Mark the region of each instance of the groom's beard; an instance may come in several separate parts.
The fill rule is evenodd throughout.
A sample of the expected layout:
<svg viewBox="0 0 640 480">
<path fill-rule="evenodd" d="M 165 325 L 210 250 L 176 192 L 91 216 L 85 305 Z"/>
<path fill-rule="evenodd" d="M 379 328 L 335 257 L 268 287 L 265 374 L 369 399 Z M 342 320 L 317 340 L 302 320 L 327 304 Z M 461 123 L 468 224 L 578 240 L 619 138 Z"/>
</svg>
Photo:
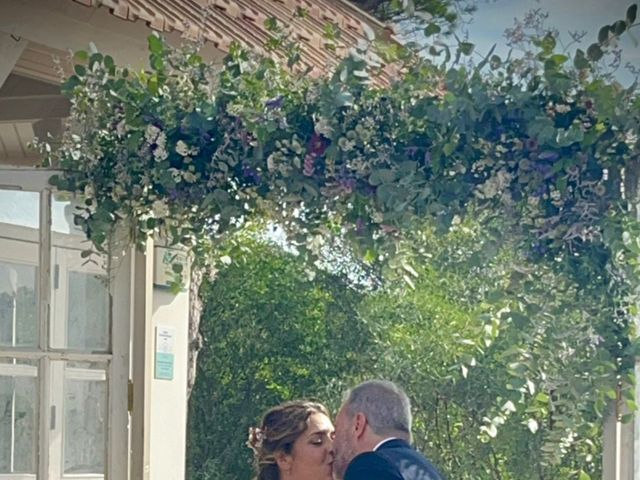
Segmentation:
<svg viewBox="0 0 640 480">
<path fill-rule="evenodd" d="M 336 480 L 342 480 L 348 466 L 351 461 L 355 456 L 355 449 L 350 445 L 346 444 L 344 445 L 338 445 L 335 452 L 335 456 L 333 464 L 333 475 Z"/>
</svg>

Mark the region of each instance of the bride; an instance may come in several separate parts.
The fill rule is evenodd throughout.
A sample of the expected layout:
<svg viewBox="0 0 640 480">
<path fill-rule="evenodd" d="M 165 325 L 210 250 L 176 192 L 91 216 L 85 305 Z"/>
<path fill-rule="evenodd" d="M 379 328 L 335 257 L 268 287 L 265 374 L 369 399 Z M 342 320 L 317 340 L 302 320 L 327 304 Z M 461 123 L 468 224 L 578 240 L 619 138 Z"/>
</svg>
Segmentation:
<svg viewBox="0 0 640 480">
<path fill-rule="evenodd" d="M 250 429 L 248 445 L 254 452 L 256 480 L 332 480 L 332 467 L 334 456 L 332 448 L 334 432 L 334 428 L 326 408 L 322 404 L 299 400 L 284 403 L 266 412 L 259 427 Z"/>
</svg>

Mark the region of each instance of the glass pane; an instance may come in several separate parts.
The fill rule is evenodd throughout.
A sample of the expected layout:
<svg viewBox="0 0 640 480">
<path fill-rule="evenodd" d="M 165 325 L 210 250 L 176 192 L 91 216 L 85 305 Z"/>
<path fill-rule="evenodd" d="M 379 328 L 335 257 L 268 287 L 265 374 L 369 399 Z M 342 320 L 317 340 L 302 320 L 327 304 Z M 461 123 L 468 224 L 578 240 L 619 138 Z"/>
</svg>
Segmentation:
<svg viewBox="0 0 640 480">
<path fill-rule="evenodd" d="M 24 228 L 33 231 L 37 234 L 39 227 L 39 217 L 40 205 L 38 192 L 7 190 L 0 189 L 0 224 L 5 224 Z"/>
<path fill-rule="evenodd" d="M 33 347 L 37 345 L 38 330 L 37 317 L 37 275 L 38 269 L 34 266 L 0 261 L 0 346 Z"/>
<path fill-rule="evenodd" d="M 64 444 L 63 465 L 65 474 L 86 474 L 103 475 L 105 471 L 107 423 L 107 405 L 108 395 L 106 377 L 106 364 L 67 362 L 65 366 L 64 379 L 64 415 L 63 432 Z"/>
<path fill-rule="evenodd" d="M 36 361 L 18 361 L 10 359 L 0 359 L 0 474 L 35 474 L 37 467 L 37 400 L 38 396 L 37 367 Z"/>
<path fill-rule="evenodd" d="M 52 318 L 50 343 L 53 348 L 62 348 L 92 352 L 105 352 L 109 350 L 110 343 L 109 290 L 109 278 L 105 270 L 105 258 L 98 255 L 83 259 L 82 252 L 92 247 L 84 235 L 73 223 L 73 214 L 76 202 L 56 195 L 53 200 L 52 209 L 53 230 L 52 235 Z"/>
<path fill-rule="evenodd" d="M 107 350 L 109 346 L 108 312 L 109 302 L 107 280 L 106 276 L 71 271 L 68 277 L 68 297 L 67 301 L 69 306 L 67 320 L 68 348 L 87 350 Z"/>
<path fill-rule="evenodd" d="M 0 190 L 0 346 L 36 347 L 38 343 L 37 300 L 38 294 L 39 224 L 39 193 L 33 192 Z"/>
</svg>

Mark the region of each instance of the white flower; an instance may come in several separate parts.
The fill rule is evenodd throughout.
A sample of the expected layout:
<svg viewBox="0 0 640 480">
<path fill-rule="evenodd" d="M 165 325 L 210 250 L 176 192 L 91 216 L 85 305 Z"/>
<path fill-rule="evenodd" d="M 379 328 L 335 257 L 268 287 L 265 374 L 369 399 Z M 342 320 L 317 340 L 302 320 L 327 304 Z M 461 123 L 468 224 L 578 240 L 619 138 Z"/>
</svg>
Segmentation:
<svg viewBox="0 0 640 480">
<path fill-rule="evenodd" d="M 126 131 L 126 124 L 124 120 L 121 120 L 116 126 L 116 131 L 117 135 L 121 137 L 125 135 Z"/>
<path fill-rule="evenodd" d="M 164 132 L 160 132 L 157 137 L 155 141 L 156 145 L 163 148 L 166 146 L 166 135 Z"/>
<path fill-rule="evenodd" d="M 145 138 L 149 144 L 155 143 L 158 136 L 161 131 L 159 128 L 154 125 L 148 125 L 145 132 Z"/>
<path fill-rule="evenodd" d="M 84 188 L 84 196 L 87 198 L 93 198 L 95 195 L 95 193 L 93 185 L 89 184 L 87 184 Z"/>
<path fill-rule="evenodd" d="M 511 182 L 513 178 L 513 175 L 504 169 L 497 171 L 498 187 L 501 190 L 507 187 Z"/>
<path fill-rule="evenodd" d="M 319 234 L 311 237 L 312 238 L 307 238 L 306 245 L 307 243 L 307 247 L 311 252 L 318 253 L 319 253 L 321 249 L 324 245 L 325 243 L 324 238 L 320 235 Z"/>
<path fill-rule="evenodd" d="M 338 144 L 341 149 L 341 150 L 346 152 L 351 150 L 355 147 L 356 143 L 355 141 L 347 139 L 346 137 L 341 137 L 338 142 Z"/>
<path fill-rule="evenodd" d="M 155 160 L 158 162 L 160 162 L 164 160 L 168 157 L 168 154 L 166 150 L 163 146 L 158 145 L 153 151 L 153 155 Z"/>
<path fill-rule="evenodd" d="M 152 206 L 152 213 L 154 217 L 159 218 L 168 216 L 169 212 L 169 209 L 167 204 L 162 200 L 155 200 Z"/>
<path fill-rule="evenodd" d="M 172 179 L 177 183 L 181 181 L 182 179 L 181 171 L 178 169 L 173 167 L 168 169 L 172 176 Z"/>
<path fill-rule="evenodd" d="M 126 196 L 126 191 L 118 184 L 116 184 L 114 188 L 113 193 L 114 200 L 117 200 Z"/>
<path fill-rule="evenodd" d="M 491 177 L 484 183 L 478 186 L 475 193 L 481 198 L 487 199 L 495 197 L 498 191 L 497 184 L 495 177 Z"/>
<path fill-rule="evenodd" d="M 185 181 L 189 183 L 192 183 L 196 181 L 197 179 L 197 175 L 190 171 L 184 171 L 182 175 Z"/>
<path fill-rule="evenodd" d="M 638 134 L 633 131 L 634 130 L 628 130 L 625 135 L 625 136 L 624 140 L 628 147 L 633 148 L 638 141 Z"/>
<path fill-rule="evenodd" d="M 324 137 L 330 138 L 333 132 L 333 128 L 330 123 L 330 120 L 324 117 L 319 117 L 316 121 L 314 126 L 314 130 L 316 134 L 326 136 Z"/>
<path fill-rule="evenodd" d="M 186 156 L 189 155 L 189 148 L 185 142 L 181 140 L 179 140 L 176 144 L 176 145 L 175 149 L 178 154 L 182 156 Z"/>
<path fill-rule="evenodd" d="M 180 140 L 179 140 L 176 145 L 175 149 L 178 154 L 184 157 L 195 155 L 198 153 L 198 148 L 194 147 L 189 147 L 184 141 Z"/>
<path fill-rule="evenodd" d="M 274 172 L 275 171 L 277 167 L 275 161 L 274 154 L 271 154 L 267 159 L 267 168 L 270 173 Z"/>
</svg>

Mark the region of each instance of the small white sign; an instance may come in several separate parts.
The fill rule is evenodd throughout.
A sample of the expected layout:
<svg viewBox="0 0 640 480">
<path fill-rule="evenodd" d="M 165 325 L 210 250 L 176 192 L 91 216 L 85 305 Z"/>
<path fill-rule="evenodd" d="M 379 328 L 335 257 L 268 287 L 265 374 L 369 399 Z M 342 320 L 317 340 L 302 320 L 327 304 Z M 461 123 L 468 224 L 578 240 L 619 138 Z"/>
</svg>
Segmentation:
<svg viewBox="0 0 640 480">
<path fill-rule="evenodd" d="M 162 287 L 169 287 L 176 279 L 176 275 L 173 271 L 174 265 L 180 265 L 182 268 L 180 275 L 183 285 L 187 283 L 188 262 L 186 253 L 182 250 L 155 245 L 154 250 L 154 285 Z"/>
<path fill-rule="evenodd" d="M 155 379 L 171 380 L 173 379 L 174 369 L 174 357 L 175 335 L 175 331 L 174 327 L 158 326 L 156 327 L 155 350 Z"/>
</svg>

